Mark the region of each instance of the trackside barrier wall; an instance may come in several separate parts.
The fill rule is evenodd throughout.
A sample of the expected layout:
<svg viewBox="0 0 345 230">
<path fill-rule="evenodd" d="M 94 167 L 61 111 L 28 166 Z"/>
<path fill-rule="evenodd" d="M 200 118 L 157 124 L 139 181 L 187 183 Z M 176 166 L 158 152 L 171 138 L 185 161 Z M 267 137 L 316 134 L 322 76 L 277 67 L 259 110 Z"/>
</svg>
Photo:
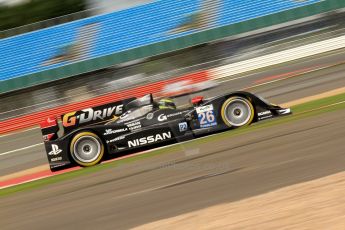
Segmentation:
<svg viewBox="0 0 345 230">
<path fill-rule="evenodd" d="M 341 36 L 336 38 L 314 43 L 291 49 L 267 55 L 260 57 L 247 60 L 215 68 L 210 70 L 210 74 L 216 79 L 227 77 L 234 75 L 243 73 L 278 64 L 315 55 L 317 54 L 335 50 L 345 48 L 345 36 Z"/>
<path fill-rule="evenodd" d="M 0 134 L 34 126 L 40 123 L 45 117 L 52 116 L 60 117 L 61 114 L 96 106 L 119 100 L 126 98 L 130 95 L 135 97 L 139 97 L 149 93 L 159 93 L 165 85 L 188 79 L 193 79 L 194 82 L 203 81 L 213 79 L 218 79 L 230 76 L 236 74 L 244 73 L 253 70 L 293 60 L 327 52 L 345 47 L 345 36 L 335 38 L 303 46 L 253 59 L 236 63 L 199 72 L 194 73 L 171 79 L 137 87 L 108 94 L 85 101 L 62 106 L 44 111 L 18 117 L 0 122 Z"/>
<path fill-rule="evenodd" d="M 272 2 L 284 4 L 288 2 L 296 4 L 304 4 L 304 6 L 293 8 L 287 10 L 268 12 L 259 16 L 246 18 L 242 16 L 249 12 L 242 12 L 243 15 L 236 15 L 237 19 L 225 21 L 226 17 L 231 17 L 225 13 L 232 13 L 226 9 L 220 10 L 225 18 L 218 19 L 216 26 L 212 26 L 199 29 L 194 29 L 170 35 L 161 40 L 157 40 L 150 44 L 134 45 L 124 50 L 115 51 L 111 54 L 104 53 L 98 57 L 70 64 L 68 62 L 52 65 L 54 68 L 46 68 L 39 72 L 21 75 L 10 79 L 5 79 L 0 82 L 0 93 L 3 93 L 57 80 L 101 69 L 107 68 L 113 65 L 166 53 L 177 50 L 186 48 L 239 34 L 295 20 L 310 16 L 316 15 L 345 7 L 345 0 L 303 1 L 295 1 L 276 0 L 268 2 Z M 222 1 L 218 0 L 231 9 L 231 1 Z M 186 13 L 190 13 L 195 12 L 195 10 L 192 6 Z M 271 8 L 266 1 L 266 5 L 262 6 L 266 10 Z M 254 3 L 246 0 L 241 2 L 248 4 Z M 191 0 L 187 2 L 192 5 L 195 1 Z M 251 10 L 251 13 L 259 9 L 257 8 Z M 169 31 L 172 30 L 177 27 L 171 27 Z M 179 24 L 175 20 L 175 26 Z M 1 57 L 3 61 L 7 57 Z M 95 24 L 98 20 L 93 19 Z M 152 28 L 148 27 L 145 29 L 149 30 Z M 179 1 L 170 1 L 174 3 Z M 157 1 L 163 2 L 168 0 Z M 108 38 L 100 38 L 105 40 Z M 257 2 L 264 3 L 260 1 Z"/>
</svg>

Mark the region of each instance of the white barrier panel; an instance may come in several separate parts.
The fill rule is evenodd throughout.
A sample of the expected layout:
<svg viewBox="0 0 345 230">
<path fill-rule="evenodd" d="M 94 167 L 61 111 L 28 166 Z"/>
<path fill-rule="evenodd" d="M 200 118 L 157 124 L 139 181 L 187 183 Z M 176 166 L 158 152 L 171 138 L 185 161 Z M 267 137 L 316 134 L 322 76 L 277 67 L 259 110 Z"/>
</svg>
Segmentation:
<svg viewBox="0 0 345 230">
<path fill-rule="evenodd" d="M 276 53 L 263 56 L 235 63 L 230 64 L 223 66 L 211 69 L 210 72 L 214 79 L 218 79 L 258 69 L 294 60 L 311 56 L 318 54 L 335 50 L 345 47 L 345 36 L 335 38 L 331 39 L 306 45 L 291 49 L 282 51 Z"/>
</svg>

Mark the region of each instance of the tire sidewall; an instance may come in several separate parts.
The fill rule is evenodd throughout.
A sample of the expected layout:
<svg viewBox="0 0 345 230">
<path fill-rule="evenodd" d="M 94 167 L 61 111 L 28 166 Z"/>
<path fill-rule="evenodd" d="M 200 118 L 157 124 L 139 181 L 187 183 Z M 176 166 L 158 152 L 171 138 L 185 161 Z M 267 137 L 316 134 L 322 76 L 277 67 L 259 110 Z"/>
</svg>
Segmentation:
<svg viewBox="0 0 345 230">
<path fill-rule="evenodd" d="M 243 97 L 239 96 L 235 96 L 227 99 L 223 104 L 221 108 L 221 117 L 225 125 L 229 127 L 230 128 L 236 128 L 240 127 L 247 126 L 253 122 L 255 115 L 255 110 L 253 104 L 247 99 Z M 251 115 L 248 121 L 244 125 L 240 126 L 233 126 L 228 120 L 226 116 L 226 109 L 228 105 L 234 101 L 235 100 L 240 100 L 244 102 L 249 106 L 251 113 Z"/>
<path fill-rule="evenodd" d="M 77 134 L 73 137 L 71 142 L 70 145 L 70 155 L 73 160 L 79 165 L 83 167 L 87 167 L 95 165 L 99 163 L 100 163 L 103 158 L 105 149 L 104 150 L 104 145 L 102 141 L 99 137 L 99 136 L 92 132 L 86 131 L 84 131 Z M 74 146 L 78 139 L 85 136 L 89 136 L 93 137 L 99 142 L 100 146 L 100 153 L 99 155 L 94 161 L 90 162 L 83 162 L 79 160 L 78 159 L 74 154 Z"/>
</svg>

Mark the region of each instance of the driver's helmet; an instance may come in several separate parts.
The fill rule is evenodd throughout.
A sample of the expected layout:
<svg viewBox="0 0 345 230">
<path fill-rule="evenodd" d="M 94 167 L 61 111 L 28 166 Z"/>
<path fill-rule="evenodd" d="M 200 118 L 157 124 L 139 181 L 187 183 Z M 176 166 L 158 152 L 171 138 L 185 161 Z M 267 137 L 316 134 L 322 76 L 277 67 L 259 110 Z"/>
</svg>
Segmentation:
<svg viewBox="0 0 345 230">
<path fill-rule="evenodd" d="M 161 99 L 158 101 L 159 109 L 176 109 L 176 106 L 173 100 L 169 98 L 165 98 Z"/>
</svg>

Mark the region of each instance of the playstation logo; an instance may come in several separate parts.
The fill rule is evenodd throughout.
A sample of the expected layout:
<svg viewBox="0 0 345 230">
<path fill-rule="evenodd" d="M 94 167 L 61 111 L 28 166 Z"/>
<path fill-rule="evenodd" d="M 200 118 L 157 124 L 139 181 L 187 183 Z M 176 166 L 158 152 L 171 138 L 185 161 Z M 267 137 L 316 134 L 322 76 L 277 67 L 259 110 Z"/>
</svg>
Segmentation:
<svg viewBox="0 0 345 230">
<path fill-rule="evenodd" d="M 53 156 L 57 155 L 63 151 L 60 149 L 59 149 L 58 145 L 52 144 L 51 147 L 52 147 L 52 151 L 49 152 L 48 155 Z"/>
</svg>

